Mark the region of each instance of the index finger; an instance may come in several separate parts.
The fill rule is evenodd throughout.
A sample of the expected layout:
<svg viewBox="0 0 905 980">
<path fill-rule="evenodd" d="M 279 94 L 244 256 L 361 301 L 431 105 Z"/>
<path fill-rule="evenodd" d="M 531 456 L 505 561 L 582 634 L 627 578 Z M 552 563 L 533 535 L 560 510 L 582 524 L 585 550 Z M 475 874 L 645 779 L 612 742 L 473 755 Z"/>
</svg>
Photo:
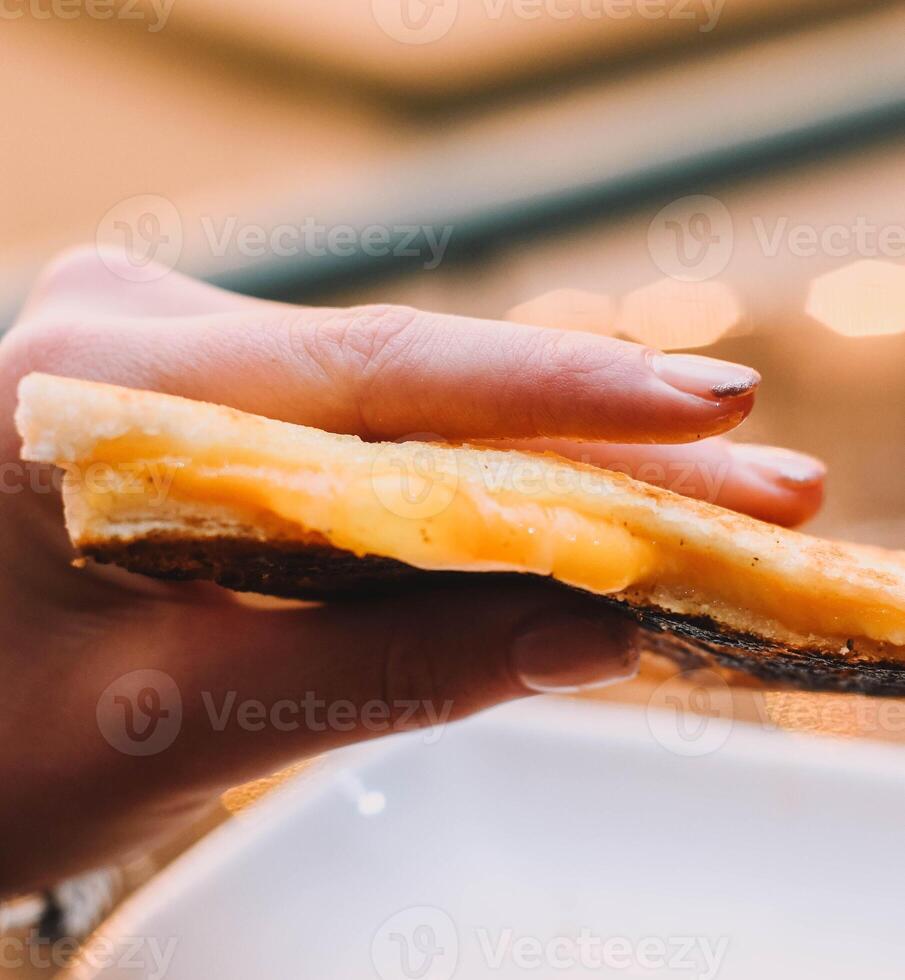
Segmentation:
<svg viewBox="0 0 905 980">
<path fill-rule="evenodd" d="M 424 431 L 452 439 L 558 437 L 624 442 L 689 442 L 733 428 L 750 412 L 760 375 L 749 367 L 693 355 L 660 353 L 640 345 L 606 337 L 380 305 L 341 309 L 317 309 L 259 304 L 245 305 L 240 311 L 178 317 L 92 316 L 86 303 L 77 317 L 41 317 L 21 323 L 4 343 L 13 377 L 35 370 L 167 392 L 228 405 L 262 415 L 372 439 L 392 439 Z"/>
</svg>

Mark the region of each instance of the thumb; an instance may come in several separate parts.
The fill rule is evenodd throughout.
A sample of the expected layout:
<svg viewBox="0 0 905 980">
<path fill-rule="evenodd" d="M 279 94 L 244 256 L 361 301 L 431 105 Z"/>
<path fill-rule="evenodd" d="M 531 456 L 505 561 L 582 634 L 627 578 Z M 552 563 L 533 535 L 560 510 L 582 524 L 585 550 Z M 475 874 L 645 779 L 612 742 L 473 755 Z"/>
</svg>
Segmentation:
<svg viewBox="0 0 905 980">
<path fill-rule="evenodd" d="M 591 597 L 544 583 L 525 581 L 501 586 L 497 578 L 492 582 L 458 585 L 391 598 L 341 602 L 299 609 L 263 610 L 240 606 L 178 607 L 165 615 L 158 628 L 159 642 L 147 635 L 140 645 L 124 643 L 131 660 L 126 669 L 157 668 L 171 676 L 182 697 L 182 722 L 178 739 L 158 756 L 128 760 L 129 771 L 151 786 L 155 770 L 170 787 L 220 789 L 309 755 L 379 735 L 445 723 L 494 705 L 541 691 L 569 691 L 630 678 L 638 668 L 634 625 Z"/>
<path fill-rule="evenodd" d="M 35 840 L 54 840 L 51 868 L 30 850 L 9 848 L 0 857 L 0 879 L 42 883 L 50 876 L 73 873 L 163 839 L 174 822 L 199 811 L 214 794 L 305 757 L 347 744 L 425 725 L 435 726 L 540 690 L 567 690 L 629 678 L 636 671 L 635 626 L 587 595 L 536 581 L 468 576 L 469 583 L 391 598 L 272 610 L 255 609 L 225 600 L 221 592 L 189 586 L 171 591 L 169 599 L 144 599 L 96 617 L 104 643 L 94 643 L 88 627 L 78 656 L 49 664 L 39 690 L 55 683 L 62 701 L 33 735 L 32 757 L 53 761 L 31 769 L 9 818 L 20 830 L 26 821 Z M 34 711 L 35 698 L 23 698 L 23 718 Z M 78 814 L 61 829 L 59 813 Z M 15 731 L 22 719 L 7 718 L 7 731 Z"/>
</svg>

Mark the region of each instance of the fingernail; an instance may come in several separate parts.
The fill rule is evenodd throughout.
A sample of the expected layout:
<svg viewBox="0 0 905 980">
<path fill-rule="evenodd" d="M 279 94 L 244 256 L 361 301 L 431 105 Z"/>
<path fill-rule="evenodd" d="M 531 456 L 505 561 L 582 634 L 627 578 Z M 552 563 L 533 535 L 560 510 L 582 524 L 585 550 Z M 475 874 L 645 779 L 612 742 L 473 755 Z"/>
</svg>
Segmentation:
<svg viewBox="0 0 905 980">
<path fill-rule="evenodd" d="M 822 481 L 826 474 L 826 466 L 819 460 L 808 455 L 781 448 L 748 444 L 731 444 L 732 457 L 743 466 L 750 467 L 764 477 L 775 482 L 779 482 L 793 489 L 812 486 Z"/>
<path fill-rule="evenodd" d="M 541 693 L 565 693 L 587 688 L 603 686 L 630 679 L 637 673 L 639 656 L 636 641 L 637 628 L 631 623 L 601 612 L 599 616 L 555 613 L 548 614 L 540 620 L 533 620 L 515 640 L 511 648 L 512 666 L 521 682 L 530 690 Z"/>
<path fill-rule="evenodd" d="M 650 361 L 653 371 L 665 382 L 682 392 L 715 401 L 740 397 L 754 390 L 761 381 L 761 377 L 757 371 L 746 366 L 702 356 L 683 354 L 668 354 L 654 352 Z"/>
</svg>

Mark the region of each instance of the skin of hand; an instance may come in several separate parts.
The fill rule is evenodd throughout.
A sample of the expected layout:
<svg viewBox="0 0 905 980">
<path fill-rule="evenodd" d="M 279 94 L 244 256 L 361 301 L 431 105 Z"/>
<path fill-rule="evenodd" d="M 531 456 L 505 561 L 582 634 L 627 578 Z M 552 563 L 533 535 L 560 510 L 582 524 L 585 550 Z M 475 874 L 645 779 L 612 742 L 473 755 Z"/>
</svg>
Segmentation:
<svg viewBox="0 0 905 980">
<path fill-rule="evenodd" d="M 164 584 L 96 565 L 76 570 L 50 474 L 18 462 L 20 443 L 13 424 L 17 382 L 29 371 L 41 371 L 204 399 L 287 421 L 384 441 L 418 433 L 546 448 L 670 486 L 670 473 L 682 468 L 685 492 L 783 524 L 800 523 L 820 506 L 824 469 L 815 459 L 785 451 L 734 445 L 720 437 L 750 413 L 759 376 L 749 368 L 700 357 L 665 355 L 612 338 L 379 305 L 349 309 L 304 308 L 238 297 L 173 273 L 136 283 L 124 258 L 83 248 L 63 255 L 44 272 L 14 329 L 0 343 L 0 537 L 3 558 L 0 610 L 0 781 L 5 791 L 0 823 L 0 893 L 13 894 L 154 847 L 178 831 L 225 788 L 334 747 L 402 728 L 455 718 L 542 690 L 564 690 L 629 678 L 637 665 L 633 628 L 585 597 L 532 581 L 438 589 L 398 598 L 261 609 L 209 584 Z M 99 706 L 111 690 L 147 708 L 146 690 L 132 691 L 130 678 L 159 671 L 178 689 L 182 716 L 173 743 L 150 755 L 132 755 L 103 733 Z M 210 705 L 297 702 L 313 694 L 319 704 L 352 707 L 342 724 L 213 724 Z M 376 704 L 380 723 L 367 724 L 365 707 Z"/>
</svg>

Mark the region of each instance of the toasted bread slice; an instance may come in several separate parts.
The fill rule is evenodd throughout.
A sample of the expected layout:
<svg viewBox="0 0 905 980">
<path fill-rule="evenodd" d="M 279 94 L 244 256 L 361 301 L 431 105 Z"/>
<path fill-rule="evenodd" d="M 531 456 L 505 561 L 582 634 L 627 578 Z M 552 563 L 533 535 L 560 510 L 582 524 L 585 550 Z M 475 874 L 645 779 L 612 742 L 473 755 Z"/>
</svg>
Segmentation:
<svg viewBox="0 0 905 980">
<path fill-rule="evenodd" d="M 371 593 L 464 574 L 532 574 L 587 591 L 638 619 L 648 632 L 649 648 L 688 667 L 705 665 L 751 674 L 768 682 L 817 690 L 853 690 L 874 694 L 905 695 L 905 553 L 819 540 L 641 483 L 622 475 L 545 455 L 413 442 L 376 444 L 157 393 L 34 374 L 21 381 L 16 422 L 24 441 L 22 458 L 64 467 L 65 515 L 70 537 L 81 555 L 160 578 L 211 580 L 233 589 L 290 597 L 318 598 Z"/>
</svg>

